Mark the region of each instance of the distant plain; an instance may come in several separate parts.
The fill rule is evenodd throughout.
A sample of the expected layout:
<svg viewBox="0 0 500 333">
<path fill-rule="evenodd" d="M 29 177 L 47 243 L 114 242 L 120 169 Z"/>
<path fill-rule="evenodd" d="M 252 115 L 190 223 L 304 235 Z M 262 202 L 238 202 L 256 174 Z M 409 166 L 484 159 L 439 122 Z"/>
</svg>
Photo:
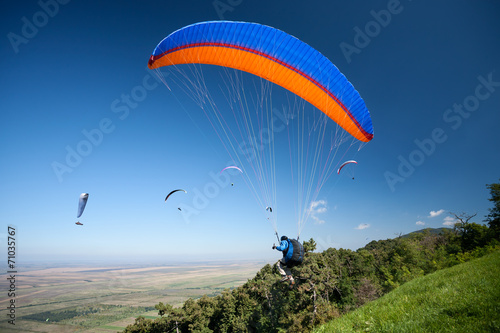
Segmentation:
<svg viewBox="0 0 500 333">
<path fill-rule="evenodd" d="M 240 286 L 255 275 L 266 262 L 247 262 L 215 262 L 176 264 L 123 264 L 119 265 L 101 264 L 54 264 L 50 265 L 32 264 L 19 267 L 16 276 L 16 289 L 15 293 L 16 315 L 15 325 L 8 324 L 9 305 L 11 299 L 8 295 L 8 275 L 0 275 L 0 288 L 3 292 L 0 296 L 0 331 L 17 332 L 117 332 L 132 324 L 137 316 L 142 315 L 148 318 L 157 318 L 157 312 L 153 307 L 160 302 L 180 306 L 189 298 L 198 298 L 205 294 L 213 297 L 225 289 Z"/>
</svg>

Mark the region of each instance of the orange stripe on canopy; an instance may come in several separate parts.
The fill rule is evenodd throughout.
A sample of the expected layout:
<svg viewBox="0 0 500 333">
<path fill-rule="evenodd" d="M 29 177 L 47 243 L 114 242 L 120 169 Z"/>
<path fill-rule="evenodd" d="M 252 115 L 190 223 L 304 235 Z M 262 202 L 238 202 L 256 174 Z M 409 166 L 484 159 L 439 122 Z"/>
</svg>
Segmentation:
<svg viewBox="0 0 500 333">
<path fill-rule="evenodd" d="M 360 130 L 360 126 L 356 124 L 355 120 L 350 117 L 346 107 L 319 86 L 303 75 L 290 67 L 258 54 L 239 49 L 228 47 L 223 47 L 224 51 L 223 53 L 220 46 L 198 46 L 194 47 L 182 48 L 176 51 L 171 52 L 155 59 L 149 63 L 149 68 L 154 69 L 164 66 L 195 63 L 224 66 L 248 72 L 263 78 L 281 86 L 303 98 L 323 112 L 345 130 L 357 139 L 364 142 L 369 142 L 374 135 Z"/>
</svg>

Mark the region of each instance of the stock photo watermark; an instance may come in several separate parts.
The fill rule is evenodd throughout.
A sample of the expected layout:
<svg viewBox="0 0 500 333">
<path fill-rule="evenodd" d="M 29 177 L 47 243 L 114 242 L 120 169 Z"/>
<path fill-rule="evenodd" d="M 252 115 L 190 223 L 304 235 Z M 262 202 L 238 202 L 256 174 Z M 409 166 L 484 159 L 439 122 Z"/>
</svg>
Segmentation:
<svg viewBox="0 0 500 333">
<path fill-rule="evenodd" d="M 316 251 L 321 252 L 328 250 L 330 248 L 340 248 L 341 244 L 335 240 L 333 236 L 331 235 L 321 235 L 315 239 L 316 241 L 317 246 Z"/>
<path fill-rule="evenodd" d="M 65 146 L 66 154 L 63 162 L 54 160 L 51 164 L 52 169 L 60 184 L 64 180 L 63 176 L 72 172 L 84 161 L 84 158 L 89 156 L 95 148 L 102 144 L 106 135 L 112 133 L 116 128 L 115 122 L 110 117 L 104 117 L 97 123 L 96 127 L 89 129 L 84 129 L 80 132 L 84 138 L 74 145 Z M 111 103 L 110 108 L 111 112 L 117 115 L 118 119 L 122 121 L 128 118 L 132 110 L 136 109 L 142 101 L 144 101 L 150 92 L 158 87 L 159 83 L 151 72 L 143 77 L 141 84 L 135 86 L 127 93 L 122 93 L 119 98 L 114 99 Z"/>
<path fill-rule="evenodd" d="M 273 106 L 272 111 L 272 115 L 270 128 L 261 128 L 257 134 L 258 135 L 250 136 L 245 140 L 238 144 L 239 153 L 249 162 L 253 161 L 258 157 L 257 154 L 261 152 L 273 141 L 275 133 L 279 133 L 285 130 L 291 120 L 295 118 L 293 112 L 283 109 L 283 112 Z"/>
<path fill-rule="evenodd" d="M 208 175 L 213 180 L 205 184 L 202 189 L 198 188 L 194 188 L 189 192 L 194 194 L 191 204 L 181 204 L 179 207 L 185 222 L 189 223 L 192 216 L 199 215 L 202 210 L 208 207 L 210 200 L 218 196 L 221 190 L 231 185 L 231 176 L 236 175 L 240 172 L 231 169 L 224 173 L 210 171 Z M 238 152 L 247 162 L 251 162 L 258 157 L 256 154 L 262 151 L 271 143 L 274 138 L 274 133 L 278 133 L 284 131 L 289 124 L 290 120 L 295 118 L 292 112 L 285 110 L 281 111 L 276 108 L 272 108 L 272 116 L 271 120 L 273 125 L 271 130 L 266 128 L 262 128 L 257 135 L 252 135 L 238 145 Z M 238 164 L 234 161 L 230 161 L 227 165 L 233 165 Z"/>
<path fill-rule="evenodd" d="M 7 308 L 9 313 L 7 315 L 8 319 L 8 323 L 15 326 L 16 316 L 16 288 L 17 284 L 16 277 L 17 272 L 16 263 L 17 244 L 16 226 L 10 224 L 7 228 L 7 277 L 8 285 L 7 296 L 9 300 Z"/>
<path fill-rule="evenodd" d="M 399 164 L 397 168 L 397 172 L 387 171 L 383 174 L 391 192 L 394 192 L 398 183 L 402 183 L 414 173 L 416 169 L 422 165 L 437 149 L 438 145 L 442 144 L 448 140 L 448 136 L 447 131 L 453 130 L 456 131 L 463 125 L 464 120 L 468 119 L 472 114 L 480 108 L 481 104 L 492 96 L 500 86 L 500 81 L 494 81 L 492 71 L 485 76 L 481 75 L 477 77 L 478 84 L 476 86 L 473 93 L 465 97 L 461 104 L 455 103 L 444 111 L 442 118 L 449 128 L 436 127 L 431 132 L 429 136 L 423 139 L 415 139 L 413 143 L 417 147 L 407 155 L 398 155 Z"/>
<path fill-rule="evenodd" d="M 193 215 L 199 215 L 201 211 L 208 207 L 211 199 L 213 199 L 219 195 L 221 190 L 231 185 L 231 176 L 236 174 L 239 171 L 234 172 L 234 171 L 229 170 L 223 173 L 219 172 L 210 171 L 208 175 L 213 180 L 205 184 L 202 189 L 195 187 L 189 192 L 194 194 L 190 205 L 181 203 L 179 206 L 184 221 L 189 224 Z M 227 164 L 230 165 L 234 165 L 234 161 Z"/>
<path fill-rule="evenodd" d="M 224 14 L 228 12 L 233 12 L 235 8 L 236 7 L 240 5 L 243 1 L 244 0 L 213 0 L 212 4 L 220 20 L 224 20 L 225 19 Z"/>
<path fill-rule="evenodd" d="M 24 44 L 28 44 L 30 40 L 36 37 L 40 30 L 48 24 L 50 20 L 56 16 L 59 12 L 60 6 L 68 4 L 70 0 L 41 0 L 37 2 L 40 9 L 28 18 L 24 15 L 21 19 L 21 26 L 18 33 L 10 32 L 6 35 L 16 55 L 20 51 L 19 47 Z"/>
<path fill-rule="evenodd" d="M 387 27 L 391 22 L 394 16 L 399 14 L 403 11 L 404 7 L 399 0 L 389 0 L 386 5 L 386 9 L 377 10 L 371 10 L 370 14 L 373 19 L 369 21 L 361 28 L 358 26 L 353 27 L 354 35 L 352 43 L 340 42 L 339 46 L 347 62 L 351 63 L 353 54 L 360 54 L 362 50 L 368 46 L 374 38 L 380 35 L 383 29 Z"/>
</svg>

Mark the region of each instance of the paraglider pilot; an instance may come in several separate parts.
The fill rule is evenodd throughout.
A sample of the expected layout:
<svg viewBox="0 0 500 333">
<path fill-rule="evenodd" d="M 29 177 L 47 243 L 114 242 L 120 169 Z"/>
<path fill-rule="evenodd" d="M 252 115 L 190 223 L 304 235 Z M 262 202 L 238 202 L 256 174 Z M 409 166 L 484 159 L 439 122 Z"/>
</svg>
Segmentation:
<svg viewBox="0 0 500 333">
<path fill-rule="evenodd" d="M 290 285 L 293 286 L 295 282 L 290 269 L 287 264 L 292 258 L 293 252 L 293 248 L 289 248 L 291 247 L 287 236 L 281 236 L 281 242 L 279 246 L 273 244 L 272 248 L 277 250 L 283 252 L 283 258 L 277 262 L 277 266 L 279 271 L 282 276 L 281 282 L 290 281 Z"/>
</svg>

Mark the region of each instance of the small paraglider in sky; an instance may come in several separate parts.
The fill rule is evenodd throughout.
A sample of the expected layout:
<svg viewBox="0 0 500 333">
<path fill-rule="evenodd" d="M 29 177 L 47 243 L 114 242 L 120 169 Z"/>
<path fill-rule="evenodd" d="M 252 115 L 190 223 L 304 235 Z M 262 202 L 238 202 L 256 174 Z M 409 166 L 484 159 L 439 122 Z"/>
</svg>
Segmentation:
<svg viewBox="0 0 500 333">
<path fill-rule="evenodd" d="M 339 168 L 337 172 L 337 174 L 340 174 L 341 170 L 347 165 L 352 163 L 357 164 L 357 162 L 353 160 L 348 160 L 350 161 L 347 161 L 343 163 L 342 164 Z M 355 172 L 351 171 L 349 172 L 353 180 L 354 180 L 354 173 Z"/>
<path fill-rule="evenodd" d="M 174 193 L 176 192 L 183 191 L 185 193 L 186 193 L 188 192 L 182 189 L 177 189 L 172 191 L 166 196 L 165 201 L 166 202 L 169 197 Z M 176 208 L 180 211 L 182 211 L 182 209 L 180 207 Z"/>
<path fill-rule="evenodd" d="M 266 207 L 266 211 L 268 211 L 272 213 L 272 208 L 270 207 Z"/>
<path fill-rule="evenodd" d="M 222 169 L 220 173 L 221 173 L 227 169 L 235 169 L 241 172 L 242 174 L 243 172 L 239 167 L 235 166 L 227 166 L 229 167 L 224 167 L 226 168 Z"/>
<path fill-rule="evenodd" d="M 165 203 L 169 197 L 174 193 L 180 191 L 182 191 L 186 193 L 188 192 L 182 189 L 178 189 L 176 190 L 171 191 L 166 197 L 165 199 Z"/>
<path fill-rule="evenodd" d="M 77 214 L 77 218 L 79 218 L 83 213 L 87 203 L 89 194 L 87 193 L 82 193 L 79 198 L 79 202 Z"/>
<path fill-rule="evenodd" d="M 238 167 L 236 166 L 229 166 L 227 167 L 226 167 L 219 172 L 221 173 L 226 170 L 229 169 L 235 169 L 242 173 L 244 172 Z M 234 186 L 234 183 L 231 183 L 231 186 Z"/>
<path fill-rule="evenodd" d="M 87 193 L 82 193 L 79 198 L 79 201 L 77 214 L 77 218 L 80 218 L 84 211 L 86 206 L 89 194 Z M 74 224 L 79 225 L 84 225 L 78 221 Z"/>
</svg>

